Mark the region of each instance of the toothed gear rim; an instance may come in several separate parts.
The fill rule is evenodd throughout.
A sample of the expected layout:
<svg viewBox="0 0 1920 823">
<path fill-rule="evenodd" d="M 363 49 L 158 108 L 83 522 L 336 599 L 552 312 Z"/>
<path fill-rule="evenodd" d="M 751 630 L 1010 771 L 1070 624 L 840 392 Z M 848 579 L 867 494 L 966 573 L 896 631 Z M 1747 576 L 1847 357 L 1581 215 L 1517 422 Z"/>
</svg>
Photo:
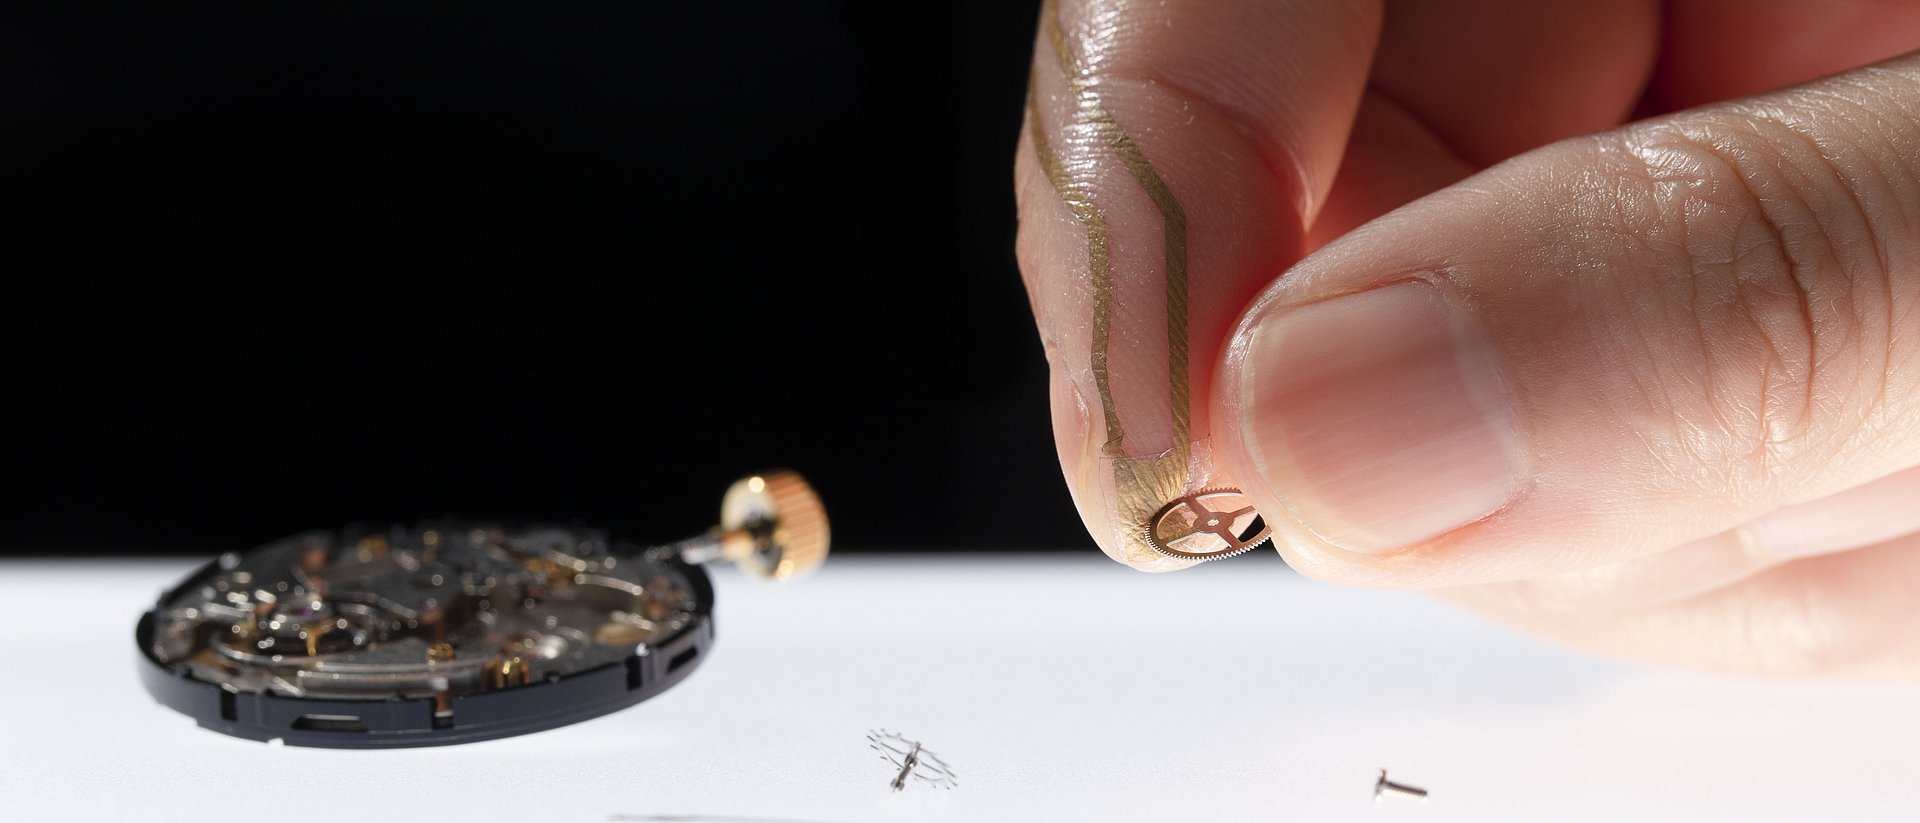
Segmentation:
<svg viewBox="0 0 1920 823">
<path fill-rule="evenodd" d="M 1170 558 L 1204 562 L 1229 558 L 1248 552 L 1270 539 L 1270 530 L 1242 491 L 1232 487 L 1212 487 L 1184 495 L 1169 502 L 1154 514 L 1144 532 L 1147 544 L 1155 552 Z M 1188 551 L 1167 545 L 1200 534 L 1209 534 L 1224 544 L 1220 549 L 1207 552 Z M 1159 533 L 1182 513 L 1192 516 L 1185 525 L 1195 527 L 1164 541 Z M 1238 500 L 1232 508 L 1219 509 L 1207 504 L 1209 500 L 1217 502 L 1228 497 Z M 1232 526 L 1244 519 L 1247 525 L 1237 531 Z"/>
</svg>

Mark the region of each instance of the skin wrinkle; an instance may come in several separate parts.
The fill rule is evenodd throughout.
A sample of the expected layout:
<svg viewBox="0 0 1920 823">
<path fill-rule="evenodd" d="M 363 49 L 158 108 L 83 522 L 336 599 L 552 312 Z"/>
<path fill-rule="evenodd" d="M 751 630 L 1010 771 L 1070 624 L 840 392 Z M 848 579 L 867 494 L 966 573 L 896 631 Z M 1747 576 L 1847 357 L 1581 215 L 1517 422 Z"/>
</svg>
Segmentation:
<svg viewBox="0 0 1920 823">
<path fill-rule="evenodd" d="M 1815 231 L 1824 243 L 1829 257 L 1845 274 L 1832 284 L 1844 293 L 1846 299 L 1836 299 L 1834 303 L 1855 303 L 1855 282 L 1869 279 L 1890 282 L 1887 253 L 1853 179 L 1854 175 L 1843 172 L 1822 143 L 1799 128 L 1784 124 L 1778 130 L 1781 136 L 1799 146 L 1800 151 L 1783 156 L 1809 159 L 1820 166 L 1813 175 L 1795 165 L 1801 175 L 1831 183 L 1851 209 L 1861 233 L 1871 248 L 1873 262 L 1866 265 L 1848 265 L 1850 258 L 1836 244 L 1837 231 Z M 1864 322 L 1845 324 L 1828 338 L 1830 352 L 1813 352 L 1809 385 L 1809 408 L 1817 411 L 1822 405 L 1814 391 L 1817 384 L 1811 375 L 1826 374 L 1828 362 L 1852 354 L 1864 370 L 1871 370 L 1874 364 L 1867 363 L 1860 339 L 1865 333 Z M 1801 186 L 1811 215 L 1830 214 L 1834 200 L 1820 187 L 1809 182 Z M 1839 119 L 1847 116 L 1830 105 L 1821 110 Z M 1808 306 L 1813 304 L 1809 293 Z"/>
<path fill-rule="evenodd" d="M 1794 205 L 1783 202 L 1781 194 L 1768 194 L 1758 178 L 1765 174 L 1767 183 L 1780 179 L 1778 170 L 1760 170 L 1765 154 L 1709 138 L 1700 141 L 1700 146 L 1720 161 L 1748 200 L 1741 225 L 1756 226 L 1770 245 L 1743 250 L 1733 270 L 1742 293 L 1770 294 L 1772 290 L 1741 272 L 1766 271 L 1769 265 L 1753 267 L 1737 265 L 1749 251 L 1777 259 L 1785 276 L 1782 281 L 1795 303 L 1803 339 L 1785 342 L 1759 322 L 1755 308 L 1762 303 L 1748 298 L 1740 304 L 1748 319 L 1763 330 L 1761 338 L 1770 348 L 1770 356 L 1788 375 L 1786 379 L 1801 389 L 1797 413 L 1783 414 L 1779 394 L 1765 380 L 1759 403 L 1765 435 L 1755 456 L 1764 461 L 1771 490 L 1777 499 L 1794 457 L 1790 446 L 1803 442 L 1811 428 L 1811 418 L 1818 405 L 1814 395 L 1824 372 L 1817 371 L 1820 345 L 1825 336 L 1819 326 L 1812 281 L 1825 259 L 1808 252 L 1807 244 L 1790 239 L 1788 230 L 1794 223 L 1785 211 Z M 1788 362 L 1789 347 L 1806 351 L 1804 368 L 1795 370 Z M 1831 250 L 1830 242 L 1815 230 L 1814 235 Z M 1800 211 L 1809 210 L 1809 203 L 1799 202 Z"/>
<path fill-rule="evenodd" d="M 1888 352 L 1897 352 L 1899 348 L 1897 336 L 1901 328 L 1912 328 L 1895 316 L 1899 302 L 1896 294 L 1891 259 L 1886 270 L 1889 275 L 1882 284 L 1884 327 L 1889 335 L 1886 344 Z M 1877 393 L 1873 399 L 1873 407 L 1881 410 L 1885 415 L 1885 419 L 1891 419 L 1905 411 L 1893 408 L 1894 390 L 1892 384 L 1893 365 L 1891 353 L 1888 359 L 1890 366 L 1879 375 Z M 1908 198 L 1894 197 L 1893 201 L 1901 217 L 1900 224 L 1911 234 L 1916 232 L 1913 212 L 1908 209 Z M 1907 180 L 1915 180 L 1914 167 L 1906 161 L 1904 153 L 1895 152 L 1895 158 Z"/>
<path fill-rule="evenodd" d="M 1787 230 L 1782 230 L 1770 238 L 1770 242 L 1750 242 L 1742 246 L 1739 252 L 1726 262 L 1738 265 L 1738 269 L 1751 270 L 1758 261 L 1772 261 L 1772 263 L 1782 263 L 1782 256 L 1778 252 L 1778 248 L 1793 238 L 1793 234 Z M 1845 357 L 1847 353 L 1844 348 L 1839 351 L 1818 351 L 1818 349 L 1811 349 L 1811 351 L 1817 351 L 1820 356 L 1818 363 L 1822 364 L 1822 372 L 1827 375 L 1823 382 L 1829 390 L 1835 387 L 1831 385 L 1836 375 L 1823 367 L 1833 363 L 1839 357 Z M 1768 361 L 1762 364 L 1764 385 L 1772 387 L 1772 378 L 1774 378 L 1774 371 L 1784 367 L 1784 357 L 1778 353 L 1768 351 L 1772 357 L 1768 357 Z M 1746 334 L 1758 334 L 1766 329 L 1756 316 L 1750 311 L 1737 318 L 1733 322 L 1740 322 L 1750 331 Z M 1752 303 L 1758 299 L 1780 299 L 1780 293 L 1773 290 L 1759 290 L 1759 292 L 1751 292 L 1740 299 L 1746 303 Z M 1708 305 L 1702 301 L 1705 297 L 1698 291 L 1702 278 L 1691 278 L 1686 285 L 1692 290 L 1693 298 L 1693 305 Z M 1842 329 L 1839 338 L 1839 343 L 1846 345 L 1855 345 L 1855 341 L 1859 340 L 1859 334 L 1844 334 L 1858 329 L 1851 326 Z M 1808 238 L 1820 243 L 1820 249 L 1833 249 L 1832 236 L 1828 234 L 1821 234 L 1815 238 Z M 1802 200 L 1806 200 L 1808 209 L 1820 209 L 1820 201 L 1816 198 L 1812 198 L 1812 194 L 1803 194 Z M 1787 170 L 1807 176 L 1817 176 L 1807 172 L 1800 164 Z M 1745 282 L 1744 286 L 1750 290 L 1762 285 L 1758 280 L 1754 280 L 1749 275 L 1749 282 Z M 1885 378 L 1889 378 L 1889 374 L 1884 373 L 1881 380 L 1876 380 L 1876 386 L 1880 386 L 1880 391 L 1885 394 Z M 1882 307 L 1882 314 L 1886 317 L 1892 317 L 1896 307 Z M 1803 184 L 1803 180 L 1797 176 L 1792 176 L 1785 181 L 1794 184 Z M 1820 307 L 1828 307 L 1828 303 L 1819 303 L 1810 298 L 1805 305 L 1820 305 Z M 1877 251 L 1869 257 L 1877 262 L 1885 251 Z M 1750 236 L 1759 224 L 1755 223 L 1744 230 Z M 1688 246 L 1695 250 L 1699 249 L 1699 242 L 1692 240 Z M 1692 214 L 1696 217 L 1705 217 L 1705 213 L 1695 209 Z M 1853 190 L 1849 195 L 1864 198 L 1864 194 L 1859 194 L 1859 190 Z M 1805 318 L 1805 310 L 1800 313 L 1795 313 L 1795 317 Z M 1752 220 L 1751 209 L 1742 209 L 1748 213 L 1747 217 Z M 1766 336 L 1760 336 L 1754 340 L 1771 340 Z M 1886 328 L 1897 328 L 1897 324 L 1888 323 Z M 1797 295 L 1804 291 L 1795 289 L 1790 291 Z M 1695 336 L 1695 340 L 1706 341 L 1702 336 Z M 1783 269 L 1778 265 L 1772 265 L 1771 269 Z M 1861 434 L 1857 434 L 1854 439 L 1865 436 Z M 1841 370 L 1842 375 L 1850 370 Z M 1807 192 L 1806 188 L 1801 188 L 1801 192 Z M 1887 363 L 1893 363 L 1892 359 L 1887 359 Z M 1859 315 L 1869 315 L 1863 311 Z M 1785 173 L 1776 169 L 1776 173 Z M 1814 280 L 1817 285 L 1819 280 Z M 1829 157 L 1822 157 L 1823 160 Z M 1832 331 L 1829 336 L 1832 338 Z"/>
<path fill-rule="evenodd" d="M 1868 398 L 1869 409 L 1863 410 L 1861 429 L 1876 411 L 1884 413 L 1890 396 L 1891 358 L 1897 328 L 1892 315 L 1897 299 L 1894 289 L 1894 260 L 1885 241 L 1889 231 L 1878 227 L 1887 221 L 1874 220 L 1874 211 L 1854 175 L 1846 172 L 1825 143 L 1799 128 L 1787 127 L 1786 132 L 1799 140 L 1804 150 L 1803 155 L 1821 164 L 1829 179 L 1835 183 L 1862 229 L 1878 268 L 1869 271 L 1880 284 L 1882 330 L 1888 335 L 1878 357 L 1881 367 L 1877 373 L 1876 390 L 1870 394 L 1858 391 L 1861 379 L 1857 371 L 1854 387 L 1844 396 Z M 1877 121 L 1872 108 L 1835 91 L 1811 92 L 1814 101 L 1821 102 L 1820 112 L 1859 130 L 1862 119 Z M 1898 183 L 1883 173 L 1876 174 L 1879 164 L 1873 163 L 1861 172 L 1873 175 L 1886 189 L 1888 196 L 1879 199 L 1892 205 L 1904 219 L 1908 197 L 1898 196 Z M 1900 97 L 1859 83 L 1847 83 L 1849 90 L 1875 98 L 1883 109 L 1909 109 Z M 1864 339 L 1864 322 L 1848 328 L 1862 331 L 1840 342 L 1862 357 L 1869 350 Z M 1906 122 L 1891 125 L 1877 122 L 1866 125 L 1908 134 L 1919 124 L 1910 116 Z M 1865 146 L 1848 140 L 1840 132 L 1829 136 L 1854 154 L 1869 154 Z M 1845 284 L 1854 309 L 1860 310 L 1856 270 Z M 1837 260 L 1842 257 L 1829 236 L 1829 248 Z M 1907 165 L 1895 151 L 1896 163 L 1906 169 Z M 1912 229 L 1911 219 L 1894 221 Z M 1865 373 L 1875 372 L 1869 367 L 1863 367 Z"/>
<path fill-rule="evenodd" d="M 1782 135 L 1795 141 L 1803 150 L 1797 155 L 1820 164 L 1826 178 L 1836 188 L 1864 231 L 1864 239 L 1870 246 L 1877 265 L 1871 272 L 1883 274 L 1893 271 L 1891 258 L 1883 240 L 1884 232 L 1873 229 L 1876 224 L 1866 200 L 1855 180 L 1855 174 L 1845 171 L 1822 141 L 1794 124 L 1783 124 Z M 1820 107 L 1821 113 L 1853 125 L 1857 119 L 1853 114 L 1854 104 L 1841 96 L 1833 94 L 1814 94 L 1813 100 L 1834 103 Z M 1830 252 L 1836 260 L 1843 260 L 1830 235 L 1827 239 Z M 1830 139 L 1845 141 L 1835 129 L 1829 128 Z M 1866 154 L 1856 145 L 1849 143 L 1844 147 L 1858 154 Z M 1871 167 L 1858 170 L 1863 173 L 1871 173 L 1877 170 Z M 1891 278 L 1881 277 L 1884 283 Z"/>
<path fill-rule="evenodd" d="M 1693 431 L 1693 436 L 1681 439 L 1688 450 L 1687 466 L 1713 466 L 1724 463 L 1704 448 L 1709 438 L 1700 432 L 1737 432 L 1741 429 L 1728 416 L 1728 406 L 1710 400 L 1727 394 L 1720 388 L 1712 363 L 1716 334 L 1702 321 L 1711 316 L 1707 308 L 1707 295 L 1701 293 L 1701 283 L 1710 281 L 1704 269 L 1732 269 L 1738 262 L 1739 252 L 1724 261 L 1705 259 L 1692 231 L 1694 199 L 1687 195 L 1698 187 L 1689 177 L 1671 187 L 1680 200 L 1680 207 L 1671 210 L 1675 220 L 1668 227 L 1678 234 L 1677 250 L 1684 264 L 1678 270 L 1691 298 L 1671 310 L 1678 318 L 1660 317 L 1662 328 L 1685 328 L 1693 333 L 1694 355 L 1700 363 L 1708 363 L 1699 372 L 1697 383 L 1677 380 L 1661 380 L 1665 405 L 1680 425 Z M 1693 426 L 1692 421 L 1679 412 L 1683 406 L 1667 387 L 1677 384 L 1699 387 L 1699 395 L 1710 401 L 1705 406 L 1716 426 Z M 1700 478 L 1704 486 L 1731 485 L 1730 478 Z M 1647 357 L 1656 357 L 1649 346 Z M 1673 363 L 1691 363 L 1683 358 Z M 1738 277 L 1729 279 L 1738 286 Z"/>
<path fill-rule="evenodd" d="M 1783 183 L 1814 227 L 1810 233 L 1822 242 L 1832 264 L 1846 276 L 1823 278 L 1820 282 L 1842 293 L 1827 300 L 1810 300 L 1817 329 L 1823 329 L 1824 351 L 1817 350 L 1813 364 L 1825 381 L 1811 381 L 1811 411 L 1839 424 L 1823 427 L 1834 432 L 1824 444 L 1835 453 L 1866 436 L 1883 405 L 1867 394 L 1865 409 L 1846 398 L 1862 398 L 1861 392 L 1839 393 L 1836 388 L 1857 388 L 1876 371 L 1875 384 L 1887 386 L 1898 326 L 1889 322 L 1891 304 L 1876 309 L 1859 304 L 1870 295 L 1892 300 L 1894 278 L 1884 221 L 1875 219 L 1853 174 L 1845 173 L 1829 147 L 1795 125 L 1799 119 L 1776 113 L 1761 134 L 1800 149 L 1788 157 L 1801 157 L 1816 165 L 1811 171 L 1804 165 L 1791 162 L 1788 167 L 1802 176 L 1797 178 L 1783 176 Z M 1856 104 L 1839 95 L 1824 94 L 1816 98 L 1824 104 L 1818 111 L 1826 121 L 1857 122 L 1851 111 Z M 1835 242 L 1838 237 L 1861 238 L 1871 254 L 1850 253 Z M 1848 214 L 1839 214 L 1829 190 L 1836 189 L 1853 207 Z M 1886 176 L 1873 174 L 1879 164 L 1867 162 L 1860 175 L 1892 184 Z M 1870 291 L 1857 288 L 1863 279 L 1878 279 L 1882 287 Z M 1834 387 L 1833 381 L 1851 375 L 1850 387 Z M 1829 366 L 1840 363 L 1838 379 Z M 1902 200 L 1889 189 L 1887 200 Z M 1873 328 L 1876 318 L 1887 325 Z"/>
<path fill-rule="evenodd" d="M 1770 388 L 1778 384 L 1799 385 L 1785 354 L 1773 341 L 1777 336 L 1768 330 L 1754 311 L 1746 310 L 1737 312 L 1736 320 L 1751 330 L 1755 338 L 1769 343 L 1758 365 L 1757 384 L 1760 388 L 1760 402 L 1749 412 L 1755 421 L 1751 428 L 1765 433 L 1747 454 L 1760 465 L 1773 465 L 1784 471 L 1785 461 L 1772 458 L 1781 448 L 1794 442 L 1805 435 L 1810 417 L 1813 383 L 1806 381 L 1807 412 L 1799 416 L 1798 436 L 1785 430 L 1785 424 L 1767 410 L 1778 406 L 1765 398 L 1779 393 Z M 1759 258 L 1760 267 L 1772 267 L 1777 262 L 1791 269 L 1792 263 L 1781 263 L 1783 257 L 1771 243 L 1744 248 L 1733 258 L 1732 267 L 1736 271 L 1753 265 L 1749 262 Z M 1736 278 L 1738 293 L 1773 296 L 1771 290 Z M 1736 301 L 1736 308 L 1757 305 L 1762 298 L 1748 298 Z M 1715 408 L 1731 432 L 1739 428 L 1730 421 L 1725 421 L 1725 406 Z M 1804 310 L 1809 308 L 1808 297 L 1796 292 L 1795 297 Z M 1749 218 L 1742 221 L 1743 226 L 1759 221 Z M 1807 359 L 1812 362 L 1812 351 Z"/>
<path fill-rule="evenodd" d="M 1687 224 L 1685 245 L 1692 277 L 1711 283 L 1722 265 L 1726 266 L 1734 300 L 1723 312 L 1698 303 L 1691 319 L 1695 323 L 1735 320 L 1762 329 L 1758 341 L 1769 347 L 1796 386 L 1812 386 L 1805 368 L 1787 368 L 1787 351 L 1777 331 L 1761 321 L 1761 308 L 1772 302 L 1761 296 L 1773 293 L 1754 273 L 1787 268 L 1786 284 L 1794 298 L 1795 316 L 1803 333 L 1811 333 L 1811 302 L 1799 277 L 1808 260 L 1788 258 L 1794 251 L 1761 192 L 1748 177 L 1751 172 L 1721 145 L 1713 132 L 1688 134 L 1676 127 L 1663 127 L 1640 134 L 1631 147 L 1657 170 L 1663 168 L 1698 182 L 1683 183 L 1674 189 L 1683 193 L 1678 210 Z M 1706 411 L 1718 421 L 1723 432 L 1712 435 L 1713 428 L 1692 427 L 1697 433 L 1710 435 L 1685 439 L 1691 446 L 1706 447 L 1711 440 L 1725 441 L 1712 448 L 1696 452 L 1696 465 L 1726 465 L 1737 470 L 1742 462 L 1712 459 L 1717 455 L 1757 457 L 1759 474 L 1750 477 L 1728 476 L 1733 487 L 1765 492 L 1763 499 L 1777 499 L 1781 477 L 1792 456 L 1781 447 L 1794 443 L 1793 437 L 1780 435 L 1782 422 L 1806 423 L 1811 407 L 1801 406 L 1798 414 L 1782 411 L 1778 391 L 1763 383 L 1756 403 L 1741 403 L 1738 396 L 1710 383 L 1706 386 Z M 1695 220 L 1716 219 L 1730 211 L 1734 222 L 1726 231 L 1698 237 L 1692 230 Z M 1744 407 L 1753 409 L 1760 419 L 1751 437 L 1741 437 L 1744 427 L 1727 415 Z M 1709 354 L 1717 349 L 1709 341 L 1725 339 L 1719 330 L 1701 326 L 1697 338 Z M 1722 233 L 1736 248 L 1724 263 L 1707 252 L 1719 244 Z M 1720 203 L 1711 196 L 1725 188 L 1742 197 L 1736 203 Z M 1772 259 L 1759 265 L 1745 263 L 1753 253 L 1772 254 Z M 1805 349 L 1810 363 L 1816 344 L 1810 340 L 1794 349 Z M 1702 375 L 1711 381 L 1716 372 L 1711 366 Z M 1758 230 L 1759 241 L 1742 241 Z M 1711 202 L 1720 206 L 1712 212 L 1702 208 Z M 1748 481 L 1766 480 L 1757 488 Z M 1811 400 L 1811 388 L 1802 397 Z"/>
<path fill-rule="evenodd" d="M 1647 244 L 1642 238 L 1661 235 L 1635 229 L 1640 222 L 1622 208 L 1628 202 L 1645 204 L 1650 215 L 1672 214 L 1672 219 L 1660 221 L 1666 230 L 1679 236 L 1672 246 L 1683 249 L 1688 243 L 1687 226 L 1680 209 L 1660 208 L 1663 189 L 1670 192 L 1680 189 L 1657 171 L 1658 165 L 1639 158 L 1637 150 L 1616 139 L 1596 139 L 1602 156 L 1621 155 L 1636 161 L 1618 164 L 1617 182 L 1610 190 L 1638 181 L 1643 196 L 1599 204 L 1613 215 L 1606 223 L 1617 236 L 1635 238 L 1639 245 Z M 1661 465 L 1664 477 L 1676 479 L 1687 477 L 1684 467 L 1700 465 L 1699 460 L 1678 460 L 1664 444 L 1671 440 L 1657 436 L 1643 427 L 1636 426 L 1631 430 L 1642 443 L 1645 452 Z M 1629 369 L 1623 372 L 1637 396 L 1658 400 L 1660 407 L 1672 410 L 1680 408 L 1670 386 L 1680 382 L 1660 373 L 1648 378 L 1638 370 Z M 1668 359 L 1657 355 L 1652 345 L 1656 335 L 1649 330 L 1623 336 L 1604 326 L 1598 335 L 1632 347 L 1639 355 L 1626 361 L 1644 363 L 1657 371 Z M 1610 292 L 1600 303 L 1604 305 L 1633 305 L 1629 290 L 1634 285 L 1605 266 L 1596 267 L 1586 280 L 1592 287 Z M 1687 287 L 1697 295 L 1697 278 L 1687 278 Z M 1680 428 L 1686 427 L 1682 415 L 1673 414 L 1673 423 Z M 1697 338 L 1700 351 L 1708 349 L 1704 333 Z M 1592 186 L 1576 184 L 1575 191 L 1591 191 Z M 1682 437 L 1683 446 L 1691 440 Z M 1576 242 L 1569 247 L 1583 248 Z"/>
<path fill-rule="evenodd" d="M 1729 322 L 1750 328 L 1758 339 L 1766 340 L 1767 332 L 1752 313 L 1740 310 L 1749 303 L 1738 296 L 1748 287 L 1738 275 L 1743 261 L 1763 245 L 1739 246 L 1744 215 L 1727 232 L 1706 234 L 1709 242 L 1724 240 L 1733 250 L 1723 258 L 1707 256 L 1689 227 L 1693 221 L 1711 219 L 1742 211 L 1736 203 L 1713 201 L 1714 211 L 1709 215 L 1702 206 L 1705 201 L 1697 196 L 1683 201 L 1683 265 L 1678 269 L 1695 296 L 1695 301 L 1677 306 L 1666 324 L 1694 332 L 1695 356 L 1705 367 L 1699 372 L 1699 394 L 1713 425 L 1696 424 L 1689 418 L 1682 418 L 1696 435 L 1688 440 L 1692 466 L 1728 465 L 1727 475 L 1703 478 L 1707 485 L 1737 488 L 1747 486 L 1735 472 L 1740 463 L 1724 459 L 1734 453 L 1750 458 L 1760 455 L 1759 447 L 1740 448 L 1739 432 L 1763 430 L 1761 406 L 1733 402 L 1732 390 L 1724 385 L 1715 361 L 1716 341 L 1725 337 L 1723 326 Z M 1726 283 L 1732 291 L 1711 304 L 1699 289 L 1701 283 Z M 1768 364 L 1763 360 L 1759 377 L 1762 386 L 1768 378 Z M 1696 183 L 1679 187 L 1683 191 L 1698 191 L 1706 184 Z M 1702 181 L 1712 179 L 1711 169 L 1700 171 Z M 1721 444 L 1726 437 L 1736 440 Z M 1721 325 L 1709 326 L 1716 319 Z"/>
<path fill-rule="evenodd" d="M 1897 109 L 1906 116 L 1904 121 L 1882 132 L 1896 135 L 1890 160 L 1897 168 L 1881 177 L 1890 189 L 1896 189 L 1898 181 L 1920 181 L 1920 170 L 1910 158 L 1920 157 L 1920 147 L 1912 144 L 1920 142 L 1906 136 L 1920 131 L 1920 108 L 1904 96 L 1889 94 L 1866 80 L 1871 78 L 1895 87 L 1911 85 L 1911 81 L 1900 72 L 1878 67 L 1872 67 L 1857 75 L 1861 79 L 1847 83 L 1850 87 L 1879 99 L 1883 108 Z M 1894 337 L 1901 328 L 1914 328 L 1902 317 L 1895 316 L 1900 302 L 1892 275 L 1896 270 L 1891 256 L 1876 236 L 1876 250 L 1881 256 L 1882 270 L 1889 274 L 1882 281 L 1883 321 L 1888 334 L 1887 351 L 1898 351 Z M 1913 206 L 1920 194 L 1909 186 L 1902 197 L 1897 192 L 1886 200 L 1899 216 L 1887 236 L 1920 235 L 1920 220 Z M 1888 411 L 1889 418 L 1901 414 L 1904 410 L 1890 410 L 1893 393 L 1890 368 L 1881 372 L 1875 406 Z M 1862 106 L 1863 110 L 1872 111 L 1872 107 Z"/>
<path fill-rule="evenodd" d="M 1662 204 L 1686 188 L 1661 170 L 1669 164 L 1649 156 L 1642 146 L 1621 141 L 1618 152 L 1635 158 L 1637 163 L 1626 163 L 1624 180 L 1645 180 L 1645 198 L 1635 198 L 1651 208 L 1651 215 L 1668 217 L 1654 222 L 1679 235 L 1675 246 L 1691 246 L 1684 197 L 1679 208 Z M 1674 412 L 1671 419 L 1684 430 L 1687 418 L 1675 412 L 1681 407 L 1670 389 L 1677 384 L 1689 384 L 1662 373 L 1668 359 L 1656 353 L 1652 343 L 1660 335 L 1652 329 L 1622 337 L 1610 328 L 1600 328 L 1604 335 L 1638 350 L 1638 357 L 1628 357 L 1625 363 L 1643 363 L 1656 372 L 1649 378 L 1633 367 L 1623 372 L 1640 397 L 1655 399 L 1661 408 Z M 1688 477 L 1687 467 L 1702 464 L 1692 446 L 1694 437 L 1679 437 L 1678 445 L 1693 455 L 1693 459 L 1676 459 L 1662 443 L 1668 443 L 1667 437 L 1658 437 L 1636 426 L 1635 431 L 1647 445 L 1647 452 L 1665 468 L 1664 475 L 1678 481 Z M 1634 299 L 1621 289 L 1635 286 L 1622 278 L 1610 276 L 1597 281 L 1595 285 L 1611 292 L 1602 305 L 1634 305 Z M 1633 227 L 1645 222 L 1623 212 L 1616 220 L 1623 234 L 1640 234 Z M 1662 317 L 1641 317 L 1635 317 L 1665 329 L 1671 325 Z M 1709 347 L 1702 329 L 1695 342 L 1703 354 Z M 1697 280 L 1688 277 L 1688 289 L 1697 291 Z"/>
</svg>

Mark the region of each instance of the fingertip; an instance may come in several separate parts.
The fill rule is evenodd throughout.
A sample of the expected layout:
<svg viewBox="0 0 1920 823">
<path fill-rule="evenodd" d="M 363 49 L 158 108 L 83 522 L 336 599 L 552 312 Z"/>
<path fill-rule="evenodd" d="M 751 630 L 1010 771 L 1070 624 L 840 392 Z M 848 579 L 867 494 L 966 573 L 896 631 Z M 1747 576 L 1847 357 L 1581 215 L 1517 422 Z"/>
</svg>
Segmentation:
<svg viewBox="0 0 1920 823">
<path fill-rule="evenodd" d="M 1097 1 L 1049 5 L 1043 12 L 1015 178 L 1020 197 L 1019 259 L 1053 368 L 1053 412 L 1059 457 L 1076 506 L 1095 542 L 1111 557 L 1134 568 L 1155 571 L 1186 568 L 1194 562 L 1156 552 L 1146 537 L 1151 518 L 1171 501 L 1223 482 L 1208 449 L 1211 363 L 1233 317 L 1275 270 L 1298 255 L 1306 214 L 1331 180 L 1364 79 L 1379 18 L 1375 2 L 1335 8 L 1305 3 L 1254 5 L 1199 0 L 1159 5 L 1115 5 Z M 1265 76 L 1273 82 L 1248 85 L 1245 78 Z"/>
</svg>

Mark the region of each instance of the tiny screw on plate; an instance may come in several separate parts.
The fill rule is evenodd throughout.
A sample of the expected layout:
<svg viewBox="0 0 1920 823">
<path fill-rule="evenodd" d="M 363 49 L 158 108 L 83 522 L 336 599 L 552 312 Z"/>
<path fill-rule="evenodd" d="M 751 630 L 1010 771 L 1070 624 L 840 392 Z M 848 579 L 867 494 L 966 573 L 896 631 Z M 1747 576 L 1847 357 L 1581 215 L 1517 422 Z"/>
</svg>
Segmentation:
<svg viewBox="0 0 1920 823">
<path fill-rule="evenodd" d="M 1167 557 L 1200 561 L 1218 560 L 1244 553 L 1265 542 L 1270 537 L 1270 530 L 1244 493 L 1237 489 L 1222 487 L 1193 492 L 1174 499 L 1154 514 L 1147 527 L 1146 541 L 1153 550 Z"/>
<path fill-rule="evenodd" d="M 1380 769 L 1374 788 L 1374 799 L 1377 803 L 1384 795 L 1392 795 L 1406 798 L 1421 802 L 1425 802 L 1428 796 L 1428 790 L 1394 782 L 1389 780 L 1385 769 Z"/>
</svg>

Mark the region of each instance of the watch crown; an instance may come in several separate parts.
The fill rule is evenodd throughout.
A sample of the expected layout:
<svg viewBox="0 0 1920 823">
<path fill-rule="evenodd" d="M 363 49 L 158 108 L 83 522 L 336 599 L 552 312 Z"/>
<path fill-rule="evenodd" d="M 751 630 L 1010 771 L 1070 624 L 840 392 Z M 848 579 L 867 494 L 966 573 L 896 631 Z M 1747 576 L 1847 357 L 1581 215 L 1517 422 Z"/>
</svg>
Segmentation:
<svg viewBox="0 0 1920 823">
<path fill-rule="evenodd" d="M 822 565 L 829 551 L 830 533 L 826 513 L 816 493 L 798 473 L 788 470 L 777 470 L 749 476 L 734 483 L 723 496 L 720 525 L 726 557 L 748 573 L 760 578 L 781 581 L 803 577 Z"/>
</svg>

